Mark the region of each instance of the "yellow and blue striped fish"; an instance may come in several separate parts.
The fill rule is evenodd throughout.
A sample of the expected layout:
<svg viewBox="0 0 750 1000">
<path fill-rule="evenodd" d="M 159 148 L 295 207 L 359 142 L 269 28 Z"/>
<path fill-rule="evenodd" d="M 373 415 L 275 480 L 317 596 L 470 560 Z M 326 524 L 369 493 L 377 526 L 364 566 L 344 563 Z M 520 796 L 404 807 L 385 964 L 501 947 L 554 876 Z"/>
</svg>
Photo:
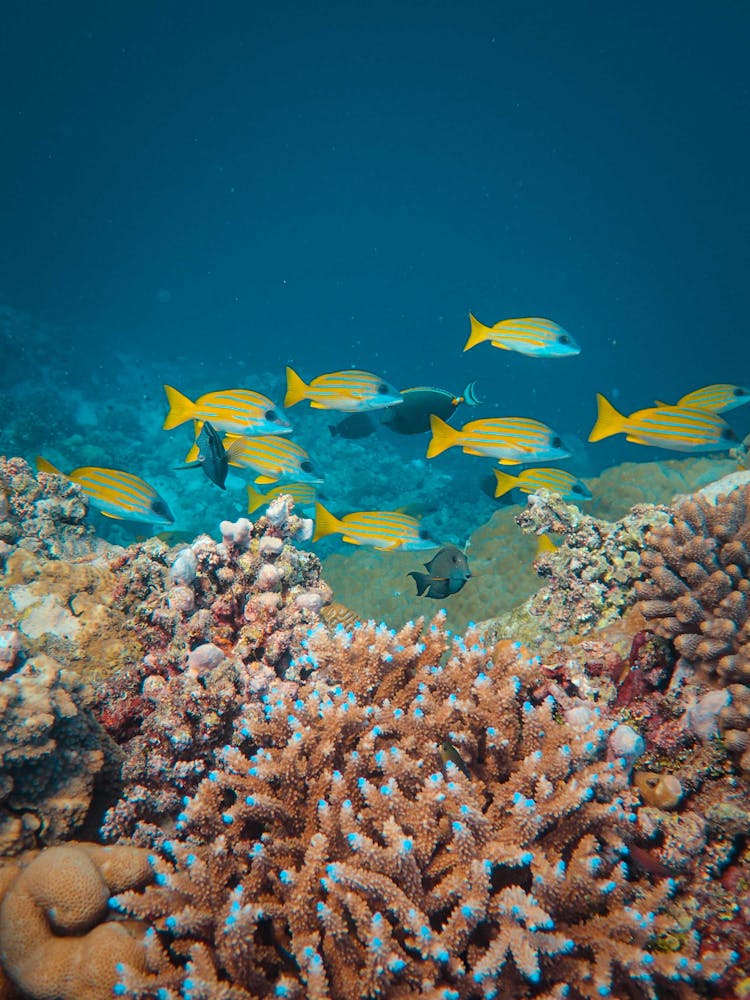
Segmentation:
<svg viewBox="0 0 750 1000">
<path fill-rule="evenodd" d="M 682 452 L 703 452 L 728 449 L 739 443 L 736 434 L 718 414 L 708 411 L 668 405 L 638 410 L 628 416 L 619 413 L 601 394 L 597 394 L 598 417 L 588 439 L 592 442 L 623 432 L 627 441 L 644 445 L 661 447 Z"/>
<path fill-rule="evenodd" d="M 194 402 L 172 386 L 164 385 L 169 411 L 163 423 L 163 430 L 170 430 L 190 420 L 194 420 L 195 438 L 199 437 L 204 421 L 210 422 L 216 430 L 236 434 L 254 435 L 261 434 L 285 434 L 291 432 L 291 426 L 268 397 L 252 390 L 240 389 L 221 390 L 204 394 Z"/>
<path fill-rule="evenodd" d="M 494 457 L 502 464 L 519 464 L 531 461 L 560 459 L 569 457 L 569 452 L 564 448 L 562 440 L 550 427 L 536 420 L 521 417 L 487 418 L 467 423 L 459 430 L 453 428 L 434 413 L 430 418 L 430 426 L 433 435 L 426 452 L 428 458 L 433 457 L 452 447 L 461 447 L 466 454 Z"/>
<path fill-rule="evenodd" d="M 305 482 L 319 484 L 324 480 L 317 472 L 307 451 L 298 444 L 286 438 L 263 435 L 251 437 L 232 435 L 226 435 L 223 441 L 229 465 L 235 468 L 244 469 L 257 473 L 255 483 Z"/>
<path fill-rule="evenodd" d="M 302 509 L 314 507 L 316 496 L 315 486 L 308 482 L 297 482 L 274 486 L 264 493 L 254 488 L 252 484 L 248 484 L 247 488 L 248 502 L 248 513 L 252 513 L 261 507 L 270 503 L 279 496 L 283 494 L 290 494 L 296 507 Z"/>
<path fill-rule="evenodd" d="M 529 317 L 503 320 L 490 327 L 482 323 L 470 314 L 471 331 L 463 350 L 467 351 L 482 342 L 489 341 L 492 346 L 505 350 L 515 351 L 529 356 L 549 358 L 570 356 L 580 354 L 580 348 L 571 335 L 556 323 L 548 319 L 537 317 Z"/>
<path fill-rule="evenodd" d="M 725 412 L 750 402 L 750 389 L 745 387 L 731 384 L 720 383 L 706 386 L 693 391 L 685 395 L 678 400 L 675 406 L 711 411 L 717 413 Z M 655 401 L 657 406 L 670 405 L 659 401 Z"/>
<path fill-rule="evenodd" d="M 139 521 L 153 523 L 174 523 L 174 518 L 165 501 L 152 486 L 137 476 L 115 469 L 95 467 L 80 467 L 66 475 L 41 456 L 37 456 L 36 463 L 38 471 L 51 475 L 59 475 L 77 484 L 96 509 L 104 516 L 115 519 Z"/>
<path fill-rule="evenodd" d="M 528 494 L 534 493 L 540 489 L 546 489 L 557 493 L 564 499 L 583 501 L 592 499 L 592 495 L 584 483 L 567 471 L 555 468 L 534 468 L 525 470 L 515 476 L 497 469 L 493 470 L 497 481 L 495 492 L 495 497 L 499 497 L 516 488 Z"/>
<path fill-rule="evenodd" d="M 286 367 L 287 389 L 284 401 L 284 407 L 290 407 L 306 399 L 310 401 L 311 407 L 348 412 L 356 412 L 380 409 L 400 404 L 403 400 L 399 391 L 379 376 L 369 372 L 353 369 L 319 375 L 306 384 L 291 367 Z"/>
<path fill-rule="evenodd" d="M 339 520 L 322 505 L 318 501 L 315 506 L 316 518 L 314 541 L 331 534 L 341 534 L 345 542 L 358 545 L 367 545 L 384 550 L 417 550 L 435 548 L 439 545 L 426 534 L 417 519 L 399 511 L 364 511 L 350 513 Z"/>
</svg>

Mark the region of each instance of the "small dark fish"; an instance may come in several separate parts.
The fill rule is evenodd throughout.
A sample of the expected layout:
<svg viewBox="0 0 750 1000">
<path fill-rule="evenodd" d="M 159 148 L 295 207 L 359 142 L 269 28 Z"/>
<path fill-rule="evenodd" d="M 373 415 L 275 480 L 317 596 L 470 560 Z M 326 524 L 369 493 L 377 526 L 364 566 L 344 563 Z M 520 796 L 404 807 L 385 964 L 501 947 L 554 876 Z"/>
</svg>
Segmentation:
<svg viewBox="0 0 750 1000">
<path fill-rule="evenodd" d="M 471 381 L 460 396 L 442 389 L 430 387 L 420 387 L 408 388 L 401 391 L 402 405 L 383 412 L 380 421 L 398 434 L 414 434 L 430 431 L 430 414 L 436 414 L 445 420 L 449 419 L 461 403 L 473 406 L 480 402 L 475 391 L 476 381 Z"/>
<path fill-rule="evenodd" d="M 449 762 L 455 765 L 467 778 L 471 778 L 471 774 L 464 760 L 454 745 L 449 740 L 444 740 L 439 749 L 439 755 L 444 766 Z"/>
<path fill-rule="evenodd" d="M 368 412 L 356 412 L 349 415 L 335 425 L 329 426 L 329 430 L 332 436 L 337 436 L 346 439 L 359 439 L 373 434 L 377 428 L 375 423 Z M 384 412 L 392 412 L 390 408 Z"/>
<path fill-rule="evenodd" d="M 210 422 L 205 420 L 195 444 L 198 449 L 198 456 L 196 460 L 178 468 L 184 469 L 200 467 L 211 481 L 222 489 L 226 489 L 225 484 L 228 471 L 228 456 L 219 435 Z"/>
<path fill-rule="evenodd" d="M 461 549 L 454 545 L 446 545 L 429 562 L 424 564 L 427 572 L 412 571 L 408 575 L 412 577 L 416 583 L 418 596 L 425 596 L 436 599 L 443 599 L 460 591 L 471 575 L 466 555 Z"/>
</svg>

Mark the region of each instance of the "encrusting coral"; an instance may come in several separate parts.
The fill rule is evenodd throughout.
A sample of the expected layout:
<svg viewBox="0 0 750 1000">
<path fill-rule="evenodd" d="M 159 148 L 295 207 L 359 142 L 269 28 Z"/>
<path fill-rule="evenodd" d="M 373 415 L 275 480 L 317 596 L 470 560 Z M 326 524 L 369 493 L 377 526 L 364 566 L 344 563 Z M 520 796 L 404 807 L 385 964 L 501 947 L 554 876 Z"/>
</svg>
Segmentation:
<svg viewBox="0 0 750 1000">
<path fill-rule="evenodd" d="M 682 670 L 697 671 L 704 680 L 726 692 L 728 702 L 719 712 L 719 724 L 728 748 L 739 755 L 740 767 L 750 773 L 750 486 L 742 486 L 712 500 L 698 493 L 673 505 L 669 522 L 652 529 L 648 536 L 649 549 L 643 553 L 642 562 L 648 573 L 648 579 L 636 585 L 640 611 L 657 633 L 672 639 L 681 659 L 678 665 Z"/>
<path fill-rule="evenodd" d="M 118 977 L 118 966 L 124 963 L 144 973 L 150 968 L 149 957 L 143 939 L 147 927 L 136 922 L 108 919 L 108 902 L 112 894 L 144 886 L 153 876 L 145 851 L 135 847 L 70 843 L 45 849 L 17 873 L 6 889 L 0 908 L 0 957 L 4 971 L 23 997 L 34 1000 L 110 1000 Z"/>
<path fill-rule="evenodd" d="M 96 720 L 91 710 L 92 693 L 81 677 L 43 653 L 23 661 L 23 640 L 17 631 L 7 629 L 0 632 L 0 651 L 6 654 L 0 661 L 0 855 L 19 852 L 29 847 L 55 843 L 72 835 L 83 825 L 95 794 L 108 774 L 119 765 L 117 748 Z"/>
<path fill-rule="evenodd" d="M 421 620 L 395 633 L 371 623 L 348 631 L 312 629 L 302 659 L 315 673 L 298 683 L 276 681 L 260 701 L 246 703 L 217 765 L 185 803 L 172 836 L 146 827 L 154 847 L 155 885 L 117 897 L 122 910 L 152 923 L 167 946 L 182 984 L 127 968 L 115 990 L 126 996 L 167 1000 L 181 996 L 238 1000 L 270 995 L 295 999 L 429 996 L 435 1000 L 469 1000 L 502 996 L 559 998 L 655 997 L 666 982 L 694 983 L 719 977 L 731 956 L 702 946 L 697 934 L 680 935 L 679 951 L 664 953 L 654 945 L 674 928 L 667 908 L 676 884 L 664 878 L 654 886 L 625 862 L 636 826 L 638 798 L 629 787 L 631 761 L 616 756 L 626 730 L 594 708 L 537 691 L 540 665 L 516 643 L 485 647 L 471 628 L 463 639 L 448 635 L 439 616 L 425 629 Z"/>
</svg>

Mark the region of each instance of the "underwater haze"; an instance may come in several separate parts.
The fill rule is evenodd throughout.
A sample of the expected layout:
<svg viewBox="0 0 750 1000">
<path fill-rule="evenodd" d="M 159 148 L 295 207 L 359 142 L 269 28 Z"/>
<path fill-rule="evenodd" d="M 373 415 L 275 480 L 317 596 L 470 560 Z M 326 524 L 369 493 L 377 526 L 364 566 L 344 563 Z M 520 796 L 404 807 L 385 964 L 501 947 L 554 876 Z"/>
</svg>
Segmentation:
<svg viewBox="0 0 750 1000">
<path fill-rule="evenodd" d="M 474 378 L 483 407 L 460 417 L 516 415 L 543 420 L 574 444 L 573 472 L 589 475 L 616 461 L 676 457 L 615 438 L 587 444 L 600 391 L 626 413 L 713 382 L 750 383 L 747 303 L 750 4 L 739 2 L 551 2 L 316 4 L 197 3 L 53 4 L 30 1 L 5 10 L 0 68 L 3 78 L 2 228 L 0 288 L 4 310 L 0 450 L 32 459 L 40 452 L 67 471 L 88 463 L 126 468 L 156 485 L 186 528 L 227 501 L 199 472 L 174 472 L 192 440 L 160 430 L 167 409 L 161 383 L 171 383 L 192 398 L 213 390 L 244 385 L 283 401 L 286 364 L 306 378 L 352 366 L 376 372 L 398 387 L 428 384 L 458 393 Z M 425 460 L 426 437 L 331 442 L 332 415 L 309 411 L 306 403 L 288 411 L 307 449 L 327 467 L 326 490 L 335 508 L 355 470 L 386 469 L 359 502 L 388 508 L 403 499 L 388 461 L 445 469 L 481 522 L 492 502 L 452 470 L 488 471 L 492 461 L 456 455 Z M 470 311 L 489 325 L 507 317 L 549 316 L 571 333 L 582 349 L 574 358 L 533 358 L 481 344 L 464 354 Z M 749 406 L 726 417 L 740 439 L 750 431 Z"/>
</svg>

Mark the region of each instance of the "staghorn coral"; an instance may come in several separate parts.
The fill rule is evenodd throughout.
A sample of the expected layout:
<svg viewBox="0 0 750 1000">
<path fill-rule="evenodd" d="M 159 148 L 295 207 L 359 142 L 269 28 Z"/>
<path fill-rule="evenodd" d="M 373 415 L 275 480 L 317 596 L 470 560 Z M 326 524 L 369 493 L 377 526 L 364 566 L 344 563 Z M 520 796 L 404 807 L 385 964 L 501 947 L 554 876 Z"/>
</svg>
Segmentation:
<svg viewBox="0 0 750 1000">
<path fill-rule="evenodd" d="M 659 952 L 653 944 L 674 929 L 667 909 L 673 883 L 650 884 L 622 862 L 636 831 L 637 801 L 628 786 L 629 768 L 621 759 L 606 760 L 615 723 L 590 710 L 587 719 L 567 723 L 559 701 L 547 693 L 535 698 L 540 665 L 515 643 L 484 647 L 474 629 L 462 639 L 447 635 L 439 615 L 428 629 L 411 622 L 397 634 L 371 623 L 348 631 L 312 630 L 303 659 L 317 671 L 298 685 L 278 684 L 258 702 L 247 702 L 217 765 L 186 802 L 172 837 L 146 828 L 155 845 L 156 886 L 117 897 L 124 910 L 156 925 L 178 966 L 187 958 L 181 991 L 161 978 L 126 969 L 118 989 L 130 997 L 199 997 L 232 1000 L 268 995 L 296 998 L 424 997 L 461 1000 L 488 997 L 653 997 L 669 981 L 693 982 L 719 976 L 729 957 L 702 947 L 698 936 L 683 934 L 675 952 Z"/>
<path fill-rule="evenodd" d="M 693 671 L 713 686 L 725 689 L 732 700 L 719 711 L 719 724 L 728 748 L 738 754 L 740 766 L 746 772 L 750 771 L 750 486 L 742 486 L 729 493 L 716 495 L 715 502 L 699 494 L 684 499 L 673 506 L 669 522 L 653 529 L 648 536 L 649 549 L 643 553 L 642 562 L 649 578 L 636 586 L 640 611 L 657 633 L 672 639 L 680 657 L 678 669 Z"/>
<path fill-rule="evenodd" d="M 158 948 L 144 946 L 143 938 L 146 927 L 135 922 L 112 921 L 107 902 L 113 893 L 144 886 L 153 876 L 145 851 L 134 847 L 70 843 L 63 846 L 47 848 L 19 870 L 6 887 L 0 908 L 0 960 L 6 977 L 30 1000 L 109 1000 L 118 977 L 117 966 L 123 962 L 143 972 L 157 968 Z"/>
</svg>

